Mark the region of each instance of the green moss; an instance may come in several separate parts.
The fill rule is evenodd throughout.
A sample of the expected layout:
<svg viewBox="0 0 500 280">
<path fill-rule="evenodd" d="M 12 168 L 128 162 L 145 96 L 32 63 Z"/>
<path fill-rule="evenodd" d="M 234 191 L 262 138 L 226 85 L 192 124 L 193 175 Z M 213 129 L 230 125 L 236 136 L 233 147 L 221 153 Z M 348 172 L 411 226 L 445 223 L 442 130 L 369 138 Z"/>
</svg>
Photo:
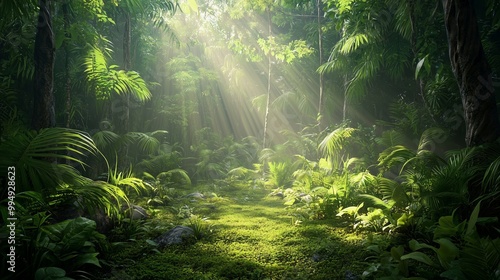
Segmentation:
<svg viewBox="0 0 500 280">
<path fill-rule="evenodd" d="M 336 220 L 307 221 L 298 226 L 294 225 L 292 217 L 288 215 L 281 199 L 267 197 L 267 190 L 254 190 L 233 188 L 229 190 L 219 190 L 217 198 L 198 201 L 180 200 L 169 208 L 188 206 L 196 216 L 208 218 L 212 227 L 213 233 L 194 244 L 166 248 L 157 254 L 145 242 L 137 241 L 126 248 L 114 254 L 115 263 L 123 262 L 102 279 L 343 279 L 347 270 L 360 276 L 365 266 L 360 262 L 366 257 L 361 244 L 364 237 L 335 226 Z M 186 220 L 170 215 L 157 214 L 150 224 L 165 225 L 186 224 Z M 203 186 L 184 191 L 187 193 L 197 191 L 204 193 L 215 191 L 213 186 Z"/>
</svg>

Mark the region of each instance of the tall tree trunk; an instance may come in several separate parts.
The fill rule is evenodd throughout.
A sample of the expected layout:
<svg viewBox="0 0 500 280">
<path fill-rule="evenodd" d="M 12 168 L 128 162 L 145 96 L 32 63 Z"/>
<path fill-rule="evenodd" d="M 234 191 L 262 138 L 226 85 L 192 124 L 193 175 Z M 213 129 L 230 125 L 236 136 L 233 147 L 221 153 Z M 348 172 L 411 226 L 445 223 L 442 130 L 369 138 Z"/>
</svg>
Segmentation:
<svg viewBox="0 0 500 280">
<path fill-rule="evenodd" d="M 62 6 L 63 14 L 64 25 L 65 39 L 64 43 L 65 61 L 65 79 L 66 105 L 65 111 L 66 119 L 66 127 L 69 128 L 71 121 L 71 84 L 70 69 L 69 62 L 70 58 L 69 49 L 69 44 L 68 42 L 70 38 L 69 29 L 70 25 L 69 12 L 69 2 L 66 0 Z"/>
<path fill-rule="evenodd" d="M 442 0 L 449 46 L 449 54 L 452 67 L 455 76 L 457 80 L 462 100 L 466 129 L 465 141 L 467 146 L 474 146 L 489 142 L 495 141 L 500 135 L 500 127 L 495 97 L 493 93 L 491 70 L 485 55 L 480 38 L 477 22 L 473 6 L 469 0 Z"/>
<path fill-rule="evenodd" d="M 271 50 L 269 50 L 268 55 L 268 66 L 267 95 L 266 108 L 264 122 L 263 148 L 265 149 L 267 145 L 267 132 L 268 128 L 270 103 L 271 93 L 272 62 Z M 267 10 L 268 20 L 268 38 L 270 39 L 272 35 L 271 18 L 270 12 L 270 8 L 268 6 Z"/>
<path fill-rule="evenodd" d="M 348 96 L 347 92 L 349 84 L 349 81 L 346 73 L 344 76 L 344 81 L 343 85 L 344 93 L 343 105 L 342 116 L 342 122 L 345 122 L 347 118 L 347 102 Z"/>
<path fill-rule="evenodd" d="M 55 50 L 54 45 L 54 37 L 51 20 L 50 9 L 50 0 L 39 0 L 39 12 L 36 36 L 34 50 L 34 63 L 35 67 L 34 80 L 34 106 L 31 124 L 31 128 L 35 130 L 55 126 L 55 114 L 53 88 L 53 74 Z"/>
<path fill-rule="evenodd" d="M 319 61 L 319 65 L 323 64 L 322 42 L 322 38 L 321 11 L 321 0 L 317 0 L 317 9 L 318 39 Z M 319 94 L 318 111 L 318 115 L 317 119 L 318 123 L 318 127 L 321 132 L 322 129 L 322 118 L 323 96 L 323 91 L 324 83 L 323 74 L 321 71 L 319 74 Z"/>
</svg>

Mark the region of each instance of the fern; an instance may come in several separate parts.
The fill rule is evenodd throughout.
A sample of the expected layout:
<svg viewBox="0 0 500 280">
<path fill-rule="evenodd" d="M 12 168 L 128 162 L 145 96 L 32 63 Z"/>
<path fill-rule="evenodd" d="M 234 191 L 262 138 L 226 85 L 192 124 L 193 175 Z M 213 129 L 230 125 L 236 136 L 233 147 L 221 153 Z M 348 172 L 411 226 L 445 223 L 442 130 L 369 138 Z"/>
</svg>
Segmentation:
<svg viewBox="0 0 500 280">
<path fill-rule="evenodd" d="M 130 94 L 135 98 L 141 101 L 144 101 L 150 99 L 151 93 L 142 77 L 136 71 L 129 71 L 119 70 L 117 65 L 108 66 L 106 56 L 100 49 L 91 46 L 88 50 L 87 56 L 84 59 L 83 65 L 87 80 L 91 86 L 92 90 L 96 93 L 97 98 L 106 100 L 110 98 L 113 93 L 119 95 Z"/>
<path fill-rule="evenodd" d="M 7 166 L 15 166 L 15 168 L 18 191 L 29 190 L 41 191 L 43 189 L 54 189 L 59 185 L 65 182 L 73 182 L 80 177 L 78 171 L 73 167 L 69 165 L 56 163 L 57 160 L 65 161 L 85 167 L 86 165 L 82 159 L 87 155 L 98 155 L 98 150 L 93 141 L 88 135 L 81 131 L 63 128 L 49 128 L 43 129 L 38 132 L 33 131 L 29 132 L 19 133 L 12 135 L 1 145 L 0 149 L 3 159 L 0 164 L 0 167 L 7 171 Z"/>
<path fill-rule="evenodd" d="M 346 145 L 347 141 L 351 139 L 356 129 L 347 127 L 342 127 L 335 130 L 330 133 L 323 139 L 319 145 L 320 150 L 326 155 L 332 164 L 335 170 L 339 167 L 339 163 L 341 159 L 344 155 L 343 152 Z"/>
<path fill-rule="evenodd" d="M 181 169 L 174 169 L 158 174 L 157 178 L 162 184 L 177 183 L 183 183 L 189 185 L 191 184 L 191 180 L 188 174 L 185 170 Z"/>
</svg>

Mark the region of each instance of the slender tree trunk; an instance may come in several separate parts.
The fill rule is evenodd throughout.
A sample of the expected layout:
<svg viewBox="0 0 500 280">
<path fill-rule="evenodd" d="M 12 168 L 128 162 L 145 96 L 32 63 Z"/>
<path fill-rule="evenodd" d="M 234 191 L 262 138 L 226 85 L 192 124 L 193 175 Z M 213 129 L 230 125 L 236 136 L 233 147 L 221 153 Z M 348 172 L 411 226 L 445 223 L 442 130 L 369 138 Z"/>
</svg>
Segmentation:
<svg viewBox="0 0 500 280">
<path fill-rule="evenodd" d="M 65 59 L 65 79 L 66 105 L 65 111 L 66 119 L 66 127 L 69 128 L 71 120 L 71 82 L 69 62 L 70 58 L 68 41 L 70 37 L 69 30 L 70 25 L 69 14 L 69 4 L 66 0 L 62 6 L 63 14 L 64 25 L 65 39 L 64 45 Z"/>
<path fill-rule="evenodd" d="M 268 57 L 268 75 L 267 94 L 266 109 L 265 113 L 264 124 L 263 147 L 264 148 L 266 148 L 267 144 L 267 134 L 268 126 L 269 112 L 271 93 L 272 62 L 271 50 L 269 50 Z M 268 6 L 267 10 L 268 20 L 268 31 L 269 39 L 271 38 L 272 34 L 272 33 L 270 9 Z"/>
<path fill-rule="evenodd" d="M 318 35 L 318 39 L 319 61 L 319 65 L 323 64 L 322 42 L 322 35 L 321 14 L 321 0 L 317 0 L 317 13 Z M 323 89 L 324 83 L 323 74 L 321 71 L 319 74 L 319 93 L 318 114 L 317 120 L 318 122 L 318 127 L 321 132 L 322 129 L 322 118 L 323 96 Z"/>
<path fill-rule="evenodd" d="M 344 122 L 346 121 L 347 115 L 347 100 L 348 98 L 347 93 L 348 85 L 349 81 L 348 80 L 347 75 L 348 74 L 344 75 L 344 96 L 343 105 L 343 109 L 342 114 L 343 112 L 342 121 Z"/>
<path fill-rule="evenodd" d="M 39 12 L 36 36 L 34 49 L 34 63 L 35 67 L 34 80 L 34 107 L 31 125 L 32 129 L 37 130 L 44 128 L 55 126 L 55 114 L 53 88 L 53 74 L 55 50 L 54 45 L 54 36 L 52 26 L 50 11 L 50 0 L 39 0 Z"/>
<path fill-rule="evenodd" d="M 493 91 L 492 80 L 491 76 L 492 72 L 485 55 L 480 38 L 477 22 L 473 6 L 469 0 L 442 0 L 449 46 L 449 54 L 452 67 L 455 76 L 457 80 L 462 100 L 466 129 L 465 141 L 467 146 L 474 146 L 489 142 L 495 141 L 500 135 L 500 127 L 495 97 Z"/>
</svg>

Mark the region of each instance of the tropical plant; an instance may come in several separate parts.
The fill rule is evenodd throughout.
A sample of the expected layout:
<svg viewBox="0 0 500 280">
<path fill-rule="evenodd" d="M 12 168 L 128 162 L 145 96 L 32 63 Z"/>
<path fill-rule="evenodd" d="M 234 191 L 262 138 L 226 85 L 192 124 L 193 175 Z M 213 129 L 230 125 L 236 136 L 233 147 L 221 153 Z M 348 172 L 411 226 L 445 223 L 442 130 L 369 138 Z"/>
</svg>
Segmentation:
<svg viewBox="0 0 500 280">
<path fill-rule="evenodd" d="M 156 156 L 162 152 L 161 148 L 165 141 L 164 140 L 165 136 L 168 132 L 163 130 L 159 130 L 151 132 L 128 132 L 121 135 L 109 130 L 104 129 L 94 133 L 92 137 L 96 145 L 106 158 L 112 159 L 121 159 L 120 167 L 124 168 L 126 167 L 121 165 L 136 163 L 146 157 L 145 155 L 152 157 Z M 125 157 L 121 152 L 127 151 Z M 118 153 L 120 153 L 120 157 L 118 158 Z M 112 126 L 109 122 L 108 126 Z"/>
<path fill-rule="evenodd" d="M 121 95 L 130 93 L 133 97 L 140 101 L 144 101 L 151 98 L 151 93 L 148 88 L 146 83 L 137 72 L 133 71 L 118 70 L 118 65 L 112 65 L 109 66 L 104 52 L 98 48 L 91 46 L 87 50 L 87 55 L 83 64 L 86 77 L 89 86 L 96 95 L 97 99 L 109 100 L 113 94 Z"/>
<path fill-rule="evenodd" d="M 19 242 L 19 247 L 22 253 L 18 255 L 19 261 L 25 263 L 25 266 L 16 271 L 16 276 L 33 279 L 47 279 L 43 277 L 55 277 L 55 279 L 72 279 L 76 278 L 87 279 L 93 277 L 88 270 L 88 265 L 101 266 L 98 257 L 100 250 L 107 247 L 106 237 L 96 231 L 96 222 L 82 217 L 67 220 L 53 224 L 48 223 L 49 216 L 43 212 L 39 212 L 34 215 L 24 216 L 20 216 L 18 225 L 23 235 L 16 243 Z M 7 234 L 2 228 L 2 235 Z"/>
<path fill-rule="evenodd" d="M 355 128 L 345 127 L 339 127 L 330 133 L 323 139 L 319 145 L 319 148 L 331 163 L 332 165 L 332 170 L 336 171 L 336 170 L 340 169 L 340 165 L 343 160 L 347 160 L 349 157 L 349 151 L 347 147 L 353 137 L 353 133 L 357 130 Z"/>
<path fill-rule="evenodd" d="M 0 150 L 4 158 L 0 163 L 0 167 L 6 170 L 8 166 L 14 166 L 16 169 L 16 183 L 18 192 L 29 190 L 42 191 L 53 190 L 63 183 L 82 183 L 82 178 L 77 170 L 73 165 L 78 166 L 85 168 L 86 165 L 84 159 L 89 156 L 97 156 L 99 153 L 94 141 L 85 133 L 77 130 L 62 128 L 50 128 L 43 129 L 38 132 L 32 131 L 21 131 L 11 136 L 2 143 Z M 72 165 L 60 162 L 67 161 Z"/>
<path fill-rule="evenodd" d="M 201 218 L 195 215 L 192 215 L 188 220 L 186 225 L 193 229 L 193 234 L 196 239 L 199 240 L 208 236 L 213 233 L 213 226 L 207 218 Z"/>
<path fill-rule="evenodd" d="M 292 165 L 288 162 L 268 162 L 269 169 L 267 175 L 266 185 L 276 188 L 285 188 L 290 187 L 293 181 L 292 175 L 294 171 Z"/>
<path fill-rule="evenodd" d="M 481 203 L 478 203 L 467 221 L 458 222 L 456 215 L 446 216 L 442 216 L 439 220 L 439 224 L 434 231 L 434 242 L 440 246 L 438 247 L 412 240 L 409 243 L 410 248 L 413 252 L 406 254 L 401 257 L 402 260 L 411 259 L 430 266 L 441 268 L 441 277 L 447 279 L 500 279 L 500 238 L 496 238 L 480 237 L 477 230 L 478 223 L 498 222 L 498 217 L 479 217 Z M 421 251 L 424 249 L 430 250 L 433 254 L 429 255 Z"/>
</svg>

